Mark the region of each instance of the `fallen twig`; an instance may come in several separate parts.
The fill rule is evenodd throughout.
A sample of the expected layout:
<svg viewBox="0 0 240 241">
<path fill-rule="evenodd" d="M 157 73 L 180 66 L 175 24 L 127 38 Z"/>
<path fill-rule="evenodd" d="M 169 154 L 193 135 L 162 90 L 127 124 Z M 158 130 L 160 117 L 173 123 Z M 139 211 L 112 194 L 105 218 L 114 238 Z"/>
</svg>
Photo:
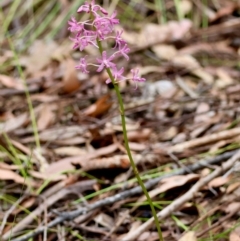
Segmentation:
<svg viewBox="0 0 240 241">
<path fill-rule="evenodd" d="M 223 172 L 226 171 L 231 168 L 234 163 L 240 158 L 240 150 L 232 156 L 227 162 L 223 163 L 221 167 L 216 168 L 211 174 L 201 179 L 195 184 L 193 185 L 191 189 L 182 196 L 175 200 L 169 205 L 158 213 L 157 215 L 160 221 L 161 220 L 162 220 L 168 216 L 174 211 L 178 209 L 180 207 L 185 203 L 193 198 L 194 198 L 194 196 L 199 190 L 213 179 L 219 175 Z M 147 231 L 151 227 L 154 222 L 154 221 L 153 217 L 132 232 L 128 233 L 122 240 L 123 241 L 127 241 L 136 240 L 143 232 Z"/>
<path fill-rule="evenodd" d="M 0 90 L 0 96 L 4 96 L 2 97 L 6 96 L 19 95 L 25 95 L 25 90 L 9 89 L 5 88 L 5 89 Z M 39 91 L 40 87 L 36 86 L 29 86 L 28 88 L 28 92 L 31 93 L 35 93 Z"/>
<path fill-rule="evenodd" d="M 239 127 L 237 128 L 236 128 L 215 133 L 202 137 L 191 140 L 179 144 L 173 145 L 175 146 L 170 147 L 168 151 L 173 152 L 181 152 L 185 149 L 189 149 L 195 147 L 205 145 L 212 142 L 218 141 L 224 139 L 231 138 L 235 136 L 240 135 L 240 127 Z"/>
<path fill-rule="evenodd" d="M 142 189 L 138 186 L 128 190 L 124 191 L 113 196 L 103 199 L 91 204 L 87 207 L 81 208 L 74 211 L 67 212 L 63 213 L 58 217 L 53 220 L 54 221 L 49 222 L 47 228 L 51 228 L 61 223 L 66 220 L 71 220 L 75 218 L 84 213 L 90 212 L 95 209 L 110 205 L 116 202 L 124 199 L 131 196 L 142 194 Z M 191 165 L 187 168 L 182 168 L 170 173 L 154 179 L 149 180 L 145 184 L 146 188 L 149 189 L 153 187 L 159 183 L 162 179 L 176 175 L 182 175 L 188 173 L 186 170 L 191 170 L 193 172 L 198 170 L 207 165 L 211 165 L 219 163 L 229 158 L 239 152 L 239 149 L 234 151 L 230 151 L 215 157 L 201 160 L 196 163 Z M 46 227 L 39 227 L 34 231 L 15 239 L 11 239 L 11 241 L 24 241 L 39 234 L 43 232 Z M 2 240 L 8 240 L 9 236 L 4 235 Z"/>
</svg>

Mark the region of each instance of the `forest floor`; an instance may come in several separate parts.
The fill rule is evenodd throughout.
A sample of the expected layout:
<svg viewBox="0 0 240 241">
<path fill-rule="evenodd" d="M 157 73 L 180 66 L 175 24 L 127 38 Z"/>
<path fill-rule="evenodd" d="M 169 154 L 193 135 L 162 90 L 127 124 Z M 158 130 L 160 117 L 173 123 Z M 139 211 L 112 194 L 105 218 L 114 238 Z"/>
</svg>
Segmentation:
<svg viewBox="0 0 240 241">
<path fill-rule="evenodd" d="M 125 240 L 125 236 L 140 241 L 150 241 L 159 240 L 150 208 L 134 175 L 125 149 L 117 99 L 111 84 L 106 84 L 107 74 L 94 72 L 85 75 L 74 68 L 81 56 L 96 56 L 96 51 L 88 47 L 84 53 L 73 51 L 66 22 L 75 14 L 82 1 L 54 0 L 44 1 L 1 0 L 0 6 L 0 60 L 0 240 L 22 241 L 27 240 L 113 240 Z M 240 241 L 240 104 L 240 5 L 238 1 L 213 0 L 205 1 L 178 0 L 158 1 L 105 1 L 99 2 L 110 12 L 116 10 L 120 19 L 120 28 L 124 29 L 123 36 L 131 48 L 129 61 L 119 57 L 118 64 L 125 67 L 128 75 L 131 68 L 139 68 L 141 75 L 148 80 L 137 87 L 131 81 L 119 82 L 126 110 L 128 136 L 133 157 L 140 174 L 148 189 L 160 221 L 164 240 L 199 241 Z"/>
</svg>

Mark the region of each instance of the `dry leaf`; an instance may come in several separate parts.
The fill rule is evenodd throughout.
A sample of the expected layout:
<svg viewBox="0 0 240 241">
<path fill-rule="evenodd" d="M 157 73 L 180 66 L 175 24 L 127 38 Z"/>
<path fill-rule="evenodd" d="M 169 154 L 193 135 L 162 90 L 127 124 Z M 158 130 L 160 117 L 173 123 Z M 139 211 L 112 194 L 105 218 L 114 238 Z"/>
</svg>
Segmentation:
<svg viewBox="0 0 240 241">
<path fill-rule="evenodd" d="M 222 89 L 220 88 L 224 88 L 234 83 L 234 81 L 230 76 L 224 69 L 220 68 L 218 68 L 216 72 L 216 73 L 219 78 L 219 79 L 216 80 L 215 85 L 216 87 Z"/>
<path fill-rule="evenodd" d="M 130 167 L 130 163 L 129 159 L 127 155 L 114 155 L 113 157 L 97 159 L 91 160 L 87 162 L 84 160 L 80 160 L 76 163 L 79 164 L 80 164 L 82 168 L 82 170 L 87 171 L 100 169 L 119 168 L 123 168 L 125 169 Z M 137 163 L 137 160 L 139 160 L 140 156 L 136 155 L 134 155 L 134 159 Z"/>
<path fill-rule="evenodd" d="M 59 139 L 60 140 L 68 139 L 72 137 L 79 136 L 80 134 L 81 138 L 83 138 L 84 130 L 81 126 L 63 126 L 59 127 L 55 127 L 51 129 L 45 130 L 39 134 L 39 137 L 41 141 L 54 141 Z M 85 134 L 87 133 L 86 131 Z"/>
<path fill-rule="evenodd" d="M 34 157 L 32 155 L 32 149 L 31 149 L 26 146 L 25 146 L 21 143 L 15 140 L 11 139 L 10 140 L 11 142 L 14 147 L 18 149 L 22 152 L 26 154 L 32 158 L 34 159 Z"/>
<path fill-rule="evenodd" d="M 63 147 L 54 149 L 54 152 L 59 155 L 68 156 L 76 156 L 85 155 L 86 153 L 86 151 L 78 147 L 72 146 L 68 146 L 70 147 Z"/>
<path fill-rule="evenodd" d="M 213 144 L 209 150 L 209 153 L 215 153 L 220 149 L 225 146 L 229 143 L 231 143 L 234 141 L 231 139 L 227 139 L 229 140 L 223 140 L 216 142 L 218 143 Z"/>
<path fill-rule="evenodd" d="M 197 174 L 189 174 L 187 175 L 178 175 L 171 177 L 163 179 L 160 183 L 160 185 L 159 187 L 155 189 L 150 192 L 152 198 L 152 195 L 155 196 L 161 193 L 165 192 L 170 189 L 181 186 L 191 181 L 197 180 L 199 179 L 199 175 Z"/>
<path fill-rule="evenodd" d="M 142 30 L 139 37 L 137 38 L 138 40 L 136 43 L 136 38 L 134 44 L 137 44 L 142 47 L 142 46 L 153 45 L 157 43 L 161 43 L 165 42 L 170 39 L 170 33 L 167 25 L 163 25 L 161 26 L 156 24 L 150 23 L 149 23 L 145 25 Z"/>
<path fill-rule="evenodd" d="M 103 155 L 107 155 L 112 153 L 117 150 L 118 146 L 115 144 L 105 147 L 101 148 L 91 153 L 86 154 L 78 156 L 71 157 L 65 158 L 53 163 L 52 162 L 46 171 L 45 174 L 46 177 L 61 175 L 59 174 L 67 170 L 73 170 L 74 168 L 73 163 L 76 164 L 84 165 L 84 164 L 89 162 L 90 159 L 96 158 Z"/>
<path fill-rule="evenodd" d="M 0 162 L 0 169 L 13 170 L 18 170 L 21 168 L 19 166 L 15 165 L 10 165 L 6 163 L 2 162 Z"/>
<path fill-rule="evenodd" d="M 4 169 L 0 169 L 0 180 L 11 180 L 17 182 L 15 183 L 26 184 L 27 182 L 27 180 L 26 180 L 22 177 L 16 173 L 10 170 Z"/>
<path fill-rule="evenodd" d="M 226 207 L 224 210 L 226 213 L 234 213 L 239 212 L 240 208 L 240 202 L 232 202 L 227 206 Z"/>
<path fill-rule="evenodd" d="M 173 64 L 177 65 L 176 66 L 184 68 L 188 70 L 193 74 L 197 76 L 203 80 L 206 84 L 212 84 L 214 79 L 213 80 L 213 76 L 208 73 L 203 69 L 195 58 L 189 55 L 176 55 L 172 60 Z"/>
<path fill-rule="evenodd" d="M 166 24 L 165 25 L 161 25 L 150 23 L 146 24 L 143 28 L 141 32 L 138 36 L 132 34 L 126 33 L 122 37 L 130 43 L 142 47 L 159 43 L 162 43 L 176 40 L 181 39 L 186 36 L 192 26 L 192 22 L 191 21 L 187 19 L 183 19 L 183 20 L 176 22 L 178 21 L 170 21 Z M 136 39 L 138 39 L 137 43 Z"/>
<path fill-rule="evenodd" d="M 173 45 L 169 45 L 159 44 L 158 45 L 154 45 L 152 48 L 152 49 L 157 56 L 161 59 L 166 60 L 170 60 L 175 56 L 177 55 L 177 51 L 175 47 Z"/>
<path fill-rule="evenodd" d="M 210 187 L 214 188 L 222 186 L 228 182 L 229 180 L 229 176 L 227 177 L 221 176 L 223 177 L 218 177 L 214 179 L 208 183 L 208 187 Z"/>
<path fill-rule="evenodd" d="M 130 233 L 139 227 L 142 223 L 140 221 L 136 221 L 131 223 L 131 227 L 129 231 L 129 233 Z"/>
<path fill-rule="evenodd" d="M 14 117 L 14 116 L 10 111 L 6 111 L 6 112 L 0 114 L 0 122 L 4 122 Z M 1 123 L 0 125 L 0 130 L 1 128 Z"/>
<path fill-rule="evenodd" d="M 10 119 L 4 123 L 0 123 L 0 133 L 6 132 L 7 133 L 19 128 L 20 127 L 25 123 L 26 123 L 26 122 L 28 118 L 27 119 L 27 114 L 21 114 L 20 116 L 16 117 Z"/>
<path fill-rule="evenodd" d="M 192 55 L 205 52 L 206 53 L 213 56 L 219 54 L 223 54 L 236 55 L 235 50 L 231 47 L 229 45 L 228 41 L 219 41 L 221 42 L 207 43 L 203 42 L 195 43 L 195 42 L 191 45 L 189 45 L 179 50 L 178 53 L 180 55 Z M 219 67 L 217 68 L 221 68 L 223 67 Z"/>
<path fill-rule="evenodd" d="M 229 236 L 229 241 L 240 241 L 240 236 L 234 231 L 232 231 Z"/>
<path fill-rule="evenodd" d="M 46 173 L 41 173 L 36 171 L 30 170 L 29 173 L 30 173 L 32 177 L 39 179 L 51 181 L 58 181 L 66 179 L 67 177 L 66 175 L 59 173 L 55 173 L 57 174 L 50 175 Z M 73 170 L 72 166 L 71 169 L 67 169 L 64 171 Z"/>
<path fill-rule="evenodd" d="M 196 112 L 196 115 L 194 119 L 195 124 L 196 123 L 203 122 L 208 122 L 210 120 L 211 116 L 209 115 L 210 107 L 208 103 L 202 102 L 198 105 Z M 203 113 L 205 114 L 200 114 Z"/>
<path fill-rule="evenodd" d="M 55 105 L 43 104 L 43 105 L 40 111 L 38 120 L 37 121 L 38 130 L 41 131 L 45 129 L 50 126 L 50 125 L 54 123 L 55 118 L 55 114 L 53 112 L 54 109 L 56 109 L 56 107 Z"/>
<path fill-rule="evenodd" d="M 214 79 L 212 75 L 211 75 L 202 68 L 198 68 L 200 69 L 196 69 L 192 71 L 193 74 L 203 80 L 205 83 L 210 85 L 213 84 Z"/>
<path fill-rule="evenodd" d="M 232 192 L 240 186 L 240 182 L 233 182 L 235 183 L 231 183 L 227 188 L 226 193 L 228 194 Z"/>
<path fill-rule="evenodd" d="M 141 66 L 141 69 L 140 67 L 139 72 L 140 76 L 149 74 L 150 73 L 164 73 L 165 71 L 163 67 L 159 66 Z"/>
<path fill-rule="evenodd" d="M 198 94 L 192 89 L 193 83 L 192 81 L 187 81 L 186 79 L 182 79 L 182 78 L 178 76 L 177 78 L 176 76 L 176 83 L 180 86 L 182 90 L 186 93 L 192 98 L 198 98 Z"/>
<path fill-rule="evenodd" d="M 84 112 L 84 114 L 85 114 L 92 117 L 97 117 L 102 115 L 108 111 L 112 105 L 112 102 L 110 100 L 110 96 L 108 95 L 104 95 L 104 96 L 100 98 L 99 100 L 92 105 L 87 108 Z"/>
<path fill-rule="evenodd" d="M 98 215 L 94 217 L 94 221 L 102 226 L 107 228 L 108 230 L 112 230 L 111 229 L 113 226 L 114 221 L 113 218 L 108 215 L 104 213 L 102 213 L 98 214 Z"/>
<path fill-rule="evenodd" d="M 56 101 L 60 100 L 59 99 L 59 96 L 57 95 L 50 95 L 42 93 L 41 94 L 37 94 L 31 95 L 31 100 L 34 100 L 45 103 Z"/>
<path fill-rule="evenodd" d="M 171 36 L 171 41 L 175 40 L 179 40 L 185 37 L 187 33 L 188 33 L 192 26 L 192 22 L 188 19 L 182 19 L 184 20 L 176 21 L 169 21 L 168 24 L 169 29 Z"/>
<path fill-rule="evenodd" d="M 231 14 L 237 7 L 237 1 L 236 3 L 234 2 L 226 1 L 225 3 L 229 4 L 225 6 L 219 9 L 218 9 L 217 13 L 216 13 L 214 18 L 211 19 L 211 21 L 216 21 L 218 19 Z"/>
<path fill-rule="evenodd" d="M 73 59 L 68 58 L 64 63 L 64 68 L 63 85 L 63 90 L 68 93 L 74 92 L 74 91 L 78 90 L 80 86 L 80 82 L 78 79 L 77 71 L 75 68 L 76 64 Z"/>
<path fill-rule="evenodd" d="M 149 139 L 151 134 L 152 134 L 152 130 L 149 128 L 141 128 L 141 130 L 138 130 L 128 131 L 128 140 L 131 141 L 136 141 L 145 140 Z"/>
<path fill-rule="evenodd" d="M 214 19 L 216 14 L 215 11 L 208 7 L 207 5 L 203 4 L 203 2 L 199 2 L 198 5 L 202 13 L 210 20 L 207 21 L 211 21 L 210 22 Z"/>
<path fill-rule="evenodd" d="M 83 137 L 79 136 L 77 137 L 73 137 L 62 140 L 61 139 L 57 140 L 56 140 L 53 142 L 59 145 L 77 145 L 86 143 L 86 139 Z"/>
<path fill-rule="evenodd" d="M 132 131 L 136 131 L 137 129 L 139 132 L 140 124 L 137 122 L 130 122 L 129 120 L 129 123 L 126 123 L 126 128 L 128 132 Z M 115 125 L 111 123 L 107 123 L 106 127 L 107 125 L 107 127 L 112 129 L 116 131 L 122 131 L 122 125 Z"/>
<path fill-rule="evenodd" d="M 157 232 L 153 232 L 147 231 L 143 233 L 142 233 L 137 240 L 138 241 L 147 241 L 145 240 L 150 241 L 155 241 L 159 240 L 159 236 Z"/>
<path fill-rule="evenodd" d="M 186 133 L 180 132 L 182 133 L 178 133 L 174 138 L 172 141 L 173 145 L 174 144 L 180 143 L 186 141 L 187 138 Z"/>
<path fill-rule="evenodd" d="M 130 149 L 133 151 L 142 151 L 146 150 L 147 146 L 144 144 L 133 142 L 129 142 Z"/>
<path fill-rule="evenodd" d="M 15 89 L 22 90 L 24 89 L 23 85 L 21 81 L 13 78 L 9 76 L 3 75 L 0 74 L 0 83 L 5 86 L 9 88 L 13 88 Z"/>
<path fill-rule="evenodd" d="M 188 232 L 182 236 L 179 240 L 180 241 L 197 241 L 197 239 L 194 231 L 190 231 Z"/>
<path fill-rule="evenodd" d="M 12 213 L 12 215 L 16 215 L 21 212 L 26 210 L 27 209 L 31 208 L 35 203 L 37 198 L 38 197 L 29 197 L 28 199 L 23 201 L 20 206 L 19 204 L 17 207 L 17 209 L 15 209 Z"/>
<path fill-rule="evenodd" d="M 175 56 L 172 60 L 173 64 L 177 65 L 179 67 L 183 67 L 191 71 L 192 71 L 196 69 L 200 68 L 200 65 L 196 59 L 190 55 L 179 55 Z"/>
<path fill-rule="evenodd" d="M 177 135 L 178 131 L 177 127 L 173 126 L 167 129 L 167 130 L 163 132 L 161 136 L 161 140 L 165 141 L 173 139 L 176 135 Z"/>
</svg>

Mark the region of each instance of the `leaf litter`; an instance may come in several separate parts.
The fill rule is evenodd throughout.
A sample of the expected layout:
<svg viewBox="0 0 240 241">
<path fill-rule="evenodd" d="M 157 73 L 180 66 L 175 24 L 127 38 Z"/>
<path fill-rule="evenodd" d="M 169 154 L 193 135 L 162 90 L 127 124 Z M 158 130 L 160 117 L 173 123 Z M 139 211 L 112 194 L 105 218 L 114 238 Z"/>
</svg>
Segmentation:
<svg viewBox="0 0 240 241">
<path fill-rule="evenodd" d="M 39 11 L 49 5 L 41 1 L 30 11 L 22 10 L 13 17 L 8 28 L 16 49 L 11 49 L 7 40 L 3 40 L 1 32 L 0 83 L 0 148 L 1 218 L 4 222 L 1 228 L 4 241 L 11 236 L 14 241 L 20 235 L 20 231 L 39 228 L 39 222 L 46 224 L 72 211 L 93 205 L 107 199 L 108 204 L 94 210 L 84 212 L 75 219 L 79 226 L 69 220 L 64 223 L 66 229 L 63 235 L 65 239 L 74 239 L 74 234 L 83 236 L 85 240 L 121 240 L 132 235 L 137 235 L 139 240 L 159 240 L 154 226 L 137 234 L 137 230 L 150 220 L 151 214 L 144 198 L 139 195 L 132 195 L 131 191 L 137 184 L 130 166 L 124 145 L 116 98 L 112 92 L 112 86 L 105 84 L 107 74 L 81 74 L 74 68 L 82 54 L 71 50 L 65 23 L 61 23 L 74 4 L 67 1 L 60 1 L 53 24 L 45 24 L 42 33 L 36 24 L 41 22 Z M 191 190 L 227 162 L 227 158 L 220 164 L 206 165 L 193 173 L 187 168 L 203 159 L 216 158 L 231 151 L 239 149 L 240 126 L 239 115 L 239 37 L 239 5 L 234 1 L 221 1 L 195 2 L 186 0 L 179 2 L 179 10 L 182 16 L 179 21 L 174 1 L 165 2 L 167 23 L 158 23 L 157 16 L 159 12 L 148 0 L 137 4 L 132 1 L 129 7 L 134 14 L 130 16 L 128 11 L 124 11 L 125 1 L 117 3 L 116 9 L 123 19 L 131 18 L 134 24 L 122 24 L 121 28 L 125 29 L 122 37 L 132 46 L 131 55 L 133 61 L 126 64 L 120 57 L 118 61 L 130 72 L 130 68 L 137 65 L 147 81 L 136 90 L 128 83 L 119 83 L 126 108 L 127 126 L 131 150 L 144 181 L 151 180 L 166 174 L 173 174 L 158 182 L 149 192 L 160 216 L 167 210 L 170 204 L 179 200 Z M 191 198 L 172 209 L 164 215 L 162 226 L 164 240 L 240 240 L 239 229 L 239 164 L 237 160 L 231 168 L 225 169 L 198 189 Z M 41 150 L 37 149 L 35 142 L 36 138 L 26 99 L 22 76 L 25 76 L 36 119 L 36 123 Z M 32 26 L 27 24 L 31 16 L 32 10 L 37 22 L 33 24 L 40 34 L 25 46 L 20 36 L 28 35 Z M 2 1 L 3 15 L 6 15 L 14 1 Z M 14 58 L 14 50 L 18 55 L 19 63 L 24 75 L 20 76 L 17 69 L 18 65 Z M 86 53 L 90 58 L 96 54 L 93 50 L 87 49 Z M 181 167 L 187 172 L 182 175 L 174 175 Z M 62 234 L 49 230 L 53 238 L 60 237 Z M 116 199 L 126 191 L 128 196 L 123 196 L 122 200 Z M 38 235 L 34 240 L 41 240 L 42 235 Z M 58 24 L 64 25 L 56 32 Z M 138 15 L 139 7 L 144 15 Z"/>
</svg>

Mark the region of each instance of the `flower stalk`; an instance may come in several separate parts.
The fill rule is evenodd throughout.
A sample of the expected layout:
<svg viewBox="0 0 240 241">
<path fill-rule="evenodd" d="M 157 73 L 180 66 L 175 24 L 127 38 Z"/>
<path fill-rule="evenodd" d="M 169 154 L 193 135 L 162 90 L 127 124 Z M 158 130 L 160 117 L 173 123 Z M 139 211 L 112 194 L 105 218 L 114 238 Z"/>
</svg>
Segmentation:
<svg viewBox="0 0 240 241">
<path fill-rule="evenodd" d="M 140 176 L 136 165 L 134 161 L 130 150 L 128 138 L 127 133 L 125 117 L 125 111 L 123 102 L 122 97 L 117 84 L 115 82 L 110 69 L 107 69 L 107 72 L 114 86 L 115 91 L 117 95 L 119 105 L 120 109 L 119 108 L 120 111 L 122 126 L 123 133 L 126 151 L 128 156 L 133 170 L 138 182 L 142 189 L 144 194 L 146 197 L 151 209 L 152 213 L 154 217 L 156 227 L 157 227 L 159 238 L 160 241 L 163 241 L 163 239 L 159 221 L 154 207 L 153 203 L 149 194 Z"/>
<path fill-rule="evenodd" d="M 69 22 L 69 30 L 73 33 L 75 33 L 75 38 L 70 38 L 74 43 L 73 48 L 82 51 L 88 46 L 95 46 L 99 51 L 101 57 L 96 59 L 97 64 L 88 64 L 85 57 L 80 59 L 80 63 L 76 67 L 76 69 L 80 69 L 83 73 L 89 73 L 86 66 L 91 65 L 97 67 L 97 72 L 100 72 L 105 69 L 109 77 L 106 81 L 106 84 L 112 83 L 118 99 L 120 113 L 125 147 L 133 170 L 138 182 L 142 189 L 144 194 L 146 197 L 151 209 L 155 222 L 156 227 L 158 231 L 160 241 L 163 241 L 163 239 L 159 221 L 152 201 L 146 188 L 140 176 L 136 165 L 133 159 L 129 145 L 126 125 L 124 104 L 118 85 L 118 81 L 131 80 L 135 82 L 137 89 L 137 83 L 146 81 L 146 80 L 138 75 L 138 69 L 131 69 L 132 77 L 127 79 L 123 74 L 124 70 L 123 66 L 119 71 L 117 66 L 114 62 L 115 56 L 120 55 L 127 60 L 130 60 L 128 54 L 130 50 L 126 42 L 122 39 L 121 35 L 123 31 L 114 31 L 114 25 L 119 24 L 119 19 L 116 18 L 116 11 L 109 17 L 107 11 L 100 6 L 95 4 L 94 0 L 90 3 L 87 2 L 78 9 L 77 13 L 85 12 L 90 14 L 90 20 L 82 22 L 77 22 L 75 18 L 72 18 Z M 117 50 L 110 57 L 102 46 L 102 41 L 105 41 L 115 39 L 115 46 L 112 48 Z M 115 36 L 111 36 L 114 32 Z"/>
</svg>

